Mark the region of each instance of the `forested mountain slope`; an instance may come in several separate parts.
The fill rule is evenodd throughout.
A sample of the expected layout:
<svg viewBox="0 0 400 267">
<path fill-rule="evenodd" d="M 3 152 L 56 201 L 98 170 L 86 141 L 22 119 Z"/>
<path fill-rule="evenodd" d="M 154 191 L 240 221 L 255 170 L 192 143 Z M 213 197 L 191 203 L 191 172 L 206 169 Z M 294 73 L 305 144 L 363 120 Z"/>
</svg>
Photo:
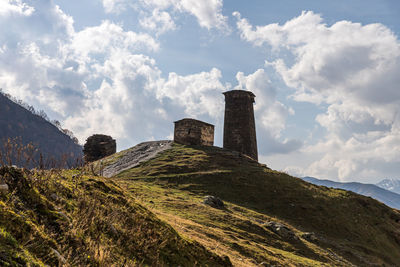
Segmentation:
<svg viewBox="0 0 400 267">
<path fill-rule="evenodd" d="M 40 157 L 40 152 L 42 155 L 43 164 L 50 164 L 50 161 L 55 161 L 58 163 L 65 161 L 70 165 L 75 164 L 75 160 L 82 158 L 82 147 L 74 142 L 71 137 L 60 131 L 56 126 L 39 116 L 34 114 L 23 107 L 15 103 L 0 92 L 0 149 L 3 153 L 3 160 L 7 161 L 5 154 L 10 152 L 5 147 L 4 143 L 9 139 L 17 140 L 11 143 L 20 147 L 20 143 L 25 146 L 30 143 L 39 151 L 34 153 L 34 159 L 39 165 Z M 27 155 L 18 155 L 17 148 L 9 154 L 12 154 L 12 160 L 13 164 L 21 165 L 25 165 Z M 29 166 L 34 166 L 31 161 Z M 29 152 L 25 149 L 25 153 Z"/>
</svg>

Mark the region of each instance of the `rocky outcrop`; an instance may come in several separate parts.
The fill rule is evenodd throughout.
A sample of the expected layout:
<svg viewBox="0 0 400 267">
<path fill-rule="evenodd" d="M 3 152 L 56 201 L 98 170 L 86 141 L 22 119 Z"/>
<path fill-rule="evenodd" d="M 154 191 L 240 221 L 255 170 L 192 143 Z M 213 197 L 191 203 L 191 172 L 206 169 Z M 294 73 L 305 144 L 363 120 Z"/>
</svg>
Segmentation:
<svg viewBox="0 0 400 267">
<path fill-rule="evenodd" d="M 314 233 L 312 232 L 308 232 L 304 233 L 300 236 L 303 238 L 311 242 L 315 242 L 319 240 L 318 239 Z"/>
<path fill-rule="evenodd" d="M 0 174 L 0 195 L 5 195 L 9 193 L 9 188 L 7 184 L 6 184 L 4 179 Z"/>
<path fill-rule="evenodd" d="M 0 194 L 1 194 L 5 195 L 9 193 L 9 189 L 8 185 L 4 183 L 0 183 Z"/>
<path fill-rule="evenodd" d="M 153 141 L 141 143 L 130 149 L 120 152 L 116 155 L 118 159 L 109 164 L 105 161 L 105 166 L 101 174 L 106 177 L 111 177 L 120 173 L 125 170 L 138 166 L 142 162 L 147 161 L 153 158 L 163 151 L 170 149 L 172 145 L 172 141 L 166 140 L 162 141 Z"/>
<path fill-rule="evenodd" d="M 212 196 L 209 195 L 204 197 L 203 203 L 212 207 L 221 209 L 224 208 L 224 204 L 222 200 L 220 198 L 213 196 Z"/>
<path fill-rule="evenodd" d="M 87 138 L 86 142 L 83 149 L 85 162 L 92 162 L 113 154 L 116 153 L 116 141 L 110 136 L 100 134 L 96 134 Z"/>
<path fill-rule="evenodd" d="M 285 225 L 281 223 L 273 221 L 266 223 L 265 226 L 266 227 L 280 236 L 287 239 L 298 239 L 294 232 Z"/>
</svg>

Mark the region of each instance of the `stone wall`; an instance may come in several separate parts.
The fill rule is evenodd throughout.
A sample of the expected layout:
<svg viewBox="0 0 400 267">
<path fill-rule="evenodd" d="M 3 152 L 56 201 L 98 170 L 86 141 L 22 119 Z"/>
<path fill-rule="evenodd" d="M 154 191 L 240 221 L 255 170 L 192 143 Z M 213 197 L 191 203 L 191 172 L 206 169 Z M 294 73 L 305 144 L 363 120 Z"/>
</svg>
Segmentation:
<svg viewBox="0 0 400 267">
<path fill-rule="evenodd" d="M 240 152 L 258 161 L 258 156 L 255 124 L 253 104 L 255 96 L 252 92 L 241 90 L 233 90 L 223 93 L 225 96 L 225 110 L 224 127 L 223 146 L 224 148 Z"/>
<path fill-rule="evenodd" d="M 86 142 L 83 149 L 85 162 L 92 162 L 113 154 L 116 153 L 116 141 L 110 136 L 98 134 L 96 134 L 87 138 Z"/>
<path fill-rule="evenodd" d="M 214 142 L 214 126 L 212 125 L 198 120 L 186 118 L 175 122 L 174 137 L 174 141 L 181 144 L 190 145 L 196 145 L 213 146 Z"/>
</svg>

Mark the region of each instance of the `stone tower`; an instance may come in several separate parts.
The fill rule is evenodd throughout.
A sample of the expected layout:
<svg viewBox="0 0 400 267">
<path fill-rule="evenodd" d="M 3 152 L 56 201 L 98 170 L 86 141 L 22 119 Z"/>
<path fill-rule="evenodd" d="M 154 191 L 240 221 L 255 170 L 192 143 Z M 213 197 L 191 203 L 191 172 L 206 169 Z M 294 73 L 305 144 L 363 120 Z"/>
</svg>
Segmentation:
<svg viewBox="0 0 400 267">
<path fill-rule="evenodd" d="M 86 142 L 83 148 L 84 156 L 84 160 L 86 163 L 98 160 L 105 157 L 113 154 L 116 153 L 116 141 L 110 136 L 99 134 L 95 134 L 87 138 Z"/>
<path fill-rule="evenodd" d="M 224 148 L 240 152 L 256 160 L 258 160 L 257 144 L 253 104 L 255 96 L 252 92 L 243 90 L 233 90 L 222 93 L 225 95 L 225 110 L 224 125 L 223 146 Z"/>
</svg>

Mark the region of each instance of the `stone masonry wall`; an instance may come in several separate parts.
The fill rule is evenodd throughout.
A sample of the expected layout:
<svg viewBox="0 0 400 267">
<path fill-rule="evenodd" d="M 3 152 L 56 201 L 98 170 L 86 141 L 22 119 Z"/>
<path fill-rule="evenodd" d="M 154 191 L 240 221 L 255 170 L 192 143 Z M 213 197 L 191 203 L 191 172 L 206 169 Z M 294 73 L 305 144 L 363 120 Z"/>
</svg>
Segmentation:
<svg viewBox="0 0 400 267">
<path fill-rule="evenodd" d="M 225 98 L 225 110 L 224 127 L 223 146 L 224 148 L 240 152 L 258 161 L 258 156 L 255 125 L 253 104 L 255 95 L 251 91 L 237 90 L 224 92 Z"/>
<path fill-rule="evenodd" d="M 85 162 L 92 162 L 113 154 L 116 153 L 116 141 L 110 136 L 98 134 L 95 134 L 87 138 L 86 142 L 83 149 Z"/>
<path fill-rule="evenodd" d="M 181 144 L 190 145 L 196 145 L 213 146 L 214 142 L 214 126 L 210 124 L 200 121 L 193 119 L 183 119 L 175 122 L 174 137 L 174 141 Z"/>
</svg>

